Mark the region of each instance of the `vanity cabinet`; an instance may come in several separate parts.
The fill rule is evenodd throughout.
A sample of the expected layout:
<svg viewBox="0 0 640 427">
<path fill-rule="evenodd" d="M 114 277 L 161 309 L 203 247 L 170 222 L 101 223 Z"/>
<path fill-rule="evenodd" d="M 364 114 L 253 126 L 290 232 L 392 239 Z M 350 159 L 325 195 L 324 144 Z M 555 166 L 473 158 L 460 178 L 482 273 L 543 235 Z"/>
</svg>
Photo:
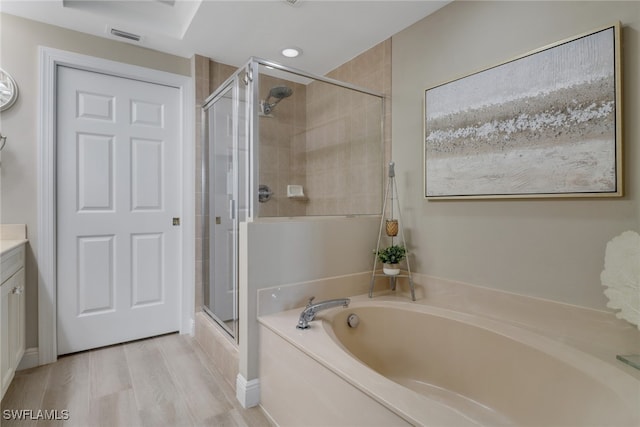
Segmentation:
<svg viewBox="0 0 640 427">
<path fill-rule="evenodd" d="M 1 389 L 0 399 L 3 397 L 13 378 L 17 367 L 21 360 L 25 350 L 25 297 L 24 292 L 25 286 L 24 251 L 24 244 L 5 252 L 0 258 L 0 279 L 2 280 L 0 288 L 0 367 Z"/>
</svg>

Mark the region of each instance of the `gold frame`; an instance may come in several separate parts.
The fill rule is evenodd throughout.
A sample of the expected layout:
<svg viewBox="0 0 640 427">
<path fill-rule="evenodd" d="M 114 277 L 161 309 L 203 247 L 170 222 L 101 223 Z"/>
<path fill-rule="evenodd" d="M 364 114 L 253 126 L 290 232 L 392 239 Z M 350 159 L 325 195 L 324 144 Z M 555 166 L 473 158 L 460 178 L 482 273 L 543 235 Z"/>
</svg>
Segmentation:
<svg viewBox="0 0 640 427">
<path fill-rule="evenodd" d="M 623 160 L 622 89 L 621 27 L 619 21 L 611 24 L 541 47 L 490 67 L 484 68 L 425 89 L 423 99 L 423 141 L 422 145 L 423 151 L 423 197 L 429 201 L 436 200 L 487 199 L 523 199 L 536 198 L 540 199 L 575 198 L 605 198 L 620 197 L 624 196 L 623 187 Z M 438 87 L 484 72 L 538 53 L 609 29 L 613 29 L 614 57 L 613 63 L 614 69 L 615 101 L 615 141 L 612 147 L 615 151 L 615 191 L 599 192 L 551 193 L 488 194 L 452 195 L 427 195 L 427 103 L 427 92 Z"/>
</svg>

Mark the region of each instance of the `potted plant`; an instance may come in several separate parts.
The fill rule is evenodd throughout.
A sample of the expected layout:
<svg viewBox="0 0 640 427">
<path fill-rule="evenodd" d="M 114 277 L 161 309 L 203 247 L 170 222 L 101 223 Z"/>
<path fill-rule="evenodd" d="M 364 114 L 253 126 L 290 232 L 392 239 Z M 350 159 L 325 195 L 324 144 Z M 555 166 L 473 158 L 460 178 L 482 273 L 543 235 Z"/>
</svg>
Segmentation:
<svg viewBox="0 0 640 427">
<path fill-rule="evenodd" d="M 383 263 L 383 270 L 384 274 L 389 275 L 399 275 L 400 269 L 398 263 L 405 259 L 406 255 L 406 250 L 404 246 L 393 245 L 378 251 L 377 256 L 379 260 Z"/>
</svg>

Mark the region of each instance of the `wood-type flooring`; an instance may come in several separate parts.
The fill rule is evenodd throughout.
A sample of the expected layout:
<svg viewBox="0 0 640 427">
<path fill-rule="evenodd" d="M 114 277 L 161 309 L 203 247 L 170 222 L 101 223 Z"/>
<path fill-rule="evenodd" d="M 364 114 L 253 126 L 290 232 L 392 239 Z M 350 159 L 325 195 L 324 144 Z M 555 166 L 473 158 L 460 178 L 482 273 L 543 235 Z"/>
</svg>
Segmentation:
<svg viewBox="0 0 640 427">
<path fill-rule="evenodd" d="M 55 363 L 18 372 L 1 403 L 0 425 L 4 427 L 23 426 L 38 427 L 61 426 L 97 427 L 160 426 L 182 427 L 199 426 L 232 427 L 271 427 L 269 422 L 260 408 L 243 409 L 235 397 L 234 391 L 226 382 L 194 338 L 185 335 L 171 334 L 59 357 Z"/>
</svg>

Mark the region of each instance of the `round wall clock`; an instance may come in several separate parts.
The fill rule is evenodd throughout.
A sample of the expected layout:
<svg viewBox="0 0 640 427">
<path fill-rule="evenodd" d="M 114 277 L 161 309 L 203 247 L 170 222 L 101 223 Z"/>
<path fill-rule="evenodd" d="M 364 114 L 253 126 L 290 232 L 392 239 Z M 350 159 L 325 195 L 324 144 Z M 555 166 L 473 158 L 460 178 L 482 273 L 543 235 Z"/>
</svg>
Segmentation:
<svg viewBox="0 0 640 427">
<path fill-rule="evenodd" d="M 15 102 L 18 96 L 18 87 L 16 83 L 12 77 L 6 72 L 0 68 L 0 112 L 9 109 Z"/>
</svg>

